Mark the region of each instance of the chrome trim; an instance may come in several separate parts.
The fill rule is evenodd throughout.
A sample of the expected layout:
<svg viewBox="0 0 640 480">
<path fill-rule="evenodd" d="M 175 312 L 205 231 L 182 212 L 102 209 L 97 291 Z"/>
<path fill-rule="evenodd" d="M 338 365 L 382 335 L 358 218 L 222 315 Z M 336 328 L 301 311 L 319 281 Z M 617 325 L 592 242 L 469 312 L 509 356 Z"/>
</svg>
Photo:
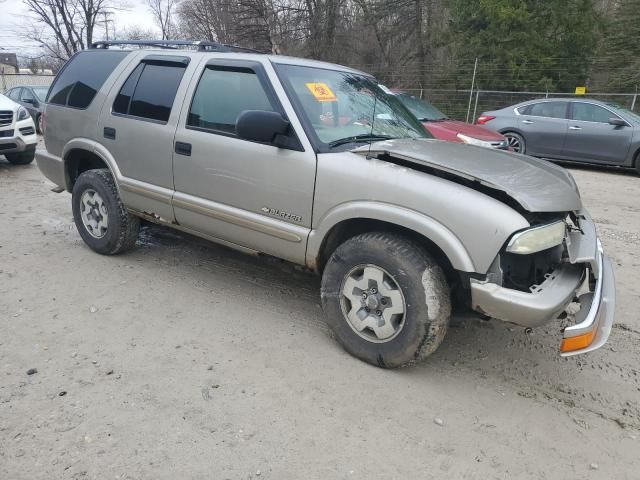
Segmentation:
<svg viewBox="0 0 640 480">
<path fill-rule="evenodd" d="M 592 329 L 597 317 L 598 307 L 602 300 L 602 290 L 603 283 L 600 277 L 596 282 L 596 287 L 593 293 L 593 299 L 589 311 L 583 321 L 578 324 L 565 328 L 565 337 L 572 337 L 580 335 Z M 602 271 L 603 259 L 604 255 L 602 246 L 600 241 L 598 238 L 597 243 L 598 252 L 597 257 L 597 262 L 599 271 Z"/>
<path fill-rule="evenodd" d="M 590 344 L 583 349 L 567 352 L 562 352 L 560 356 L 571 356 L 596 350 L 605 344 L 610 334 L 613 325 L 615 310 L 615 281 L 613 269 L 611 262 L 604 254 L 600 241 L 598 239 L 598 266 L 601 273 L 597 279 L 595 291 L 584 295 L 580 298 L 591 297 L 589 309 L 582 321 L 565 329 L 563 338 L 572 338 L 592 331 L 594 335 Z"/>
</svg>

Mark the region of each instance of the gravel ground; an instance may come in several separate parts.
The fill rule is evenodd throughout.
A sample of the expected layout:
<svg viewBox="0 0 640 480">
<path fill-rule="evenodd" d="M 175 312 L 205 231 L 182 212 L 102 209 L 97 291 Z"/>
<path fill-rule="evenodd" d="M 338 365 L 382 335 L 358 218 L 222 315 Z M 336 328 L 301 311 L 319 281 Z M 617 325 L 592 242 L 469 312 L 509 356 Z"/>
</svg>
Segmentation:
<svg viewBox="0 0 640 480">
<path fill-rule="evenodd" d="M 395 371 L 380 370 L 349 357 L 328 334 L 318 300 L 319 279 L 278 260 L 251 257 L 160 227 L 144 228 L 137 249 L 123 256 L 105 257 L 92 253 L 82 242 L 72 221 L 69 194 L 54 194 L 35 165 L 15 168 L 0 159 L 0 479 L 328 479 L 418 478 L 433 479 L 638 479 L 640 468 L 640 339 L 639 301 L 640 179 L 630 173 L 574 168 L 585 202 L 597 222 L 607 252 L 615 261 L 618 293 L 617 319 L 608 344 L 592 354 L 564 359 L 557 356 L 560 334 L 557 324 L 527 334 L 520 327 L 459 317 L 439 350 L 422 365 Z"/>
</svg>

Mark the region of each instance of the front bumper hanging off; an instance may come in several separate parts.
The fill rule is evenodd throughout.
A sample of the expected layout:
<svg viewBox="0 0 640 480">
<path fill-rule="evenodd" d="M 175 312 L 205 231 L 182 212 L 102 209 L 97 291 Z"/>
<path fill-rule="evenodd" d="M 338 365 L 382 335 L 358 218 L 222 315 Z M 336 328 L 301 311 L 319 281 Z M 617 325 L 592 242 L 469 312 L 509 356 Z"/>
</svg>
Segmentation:
<svg viewBox="0 0 640 480">
<path fill-rule="evenodd" d="M 573 231 L 568 234 L 566 242 L 567 246 L 568 260 L 547 276 L 546 280 L 531 292 L 525 292 L 506 288 L 491 282 L 472 280 L 471 287 L 472 305 L 473 309 L 495 318 L 529 327 L 537 327 L 557 318 L 577 296 L 580 309 L 575 316 L 575 323 L 564 329 L 560 350 L 563 357 L 591 351 L 601 347 L 607 340 L 613 324 L 615 304 L 615 284 L 612 264 L 604 254 L 601 243 L 597 236 L 595 225 L 586 210 L 577 213 L 581 231 Z"/>
</svg>

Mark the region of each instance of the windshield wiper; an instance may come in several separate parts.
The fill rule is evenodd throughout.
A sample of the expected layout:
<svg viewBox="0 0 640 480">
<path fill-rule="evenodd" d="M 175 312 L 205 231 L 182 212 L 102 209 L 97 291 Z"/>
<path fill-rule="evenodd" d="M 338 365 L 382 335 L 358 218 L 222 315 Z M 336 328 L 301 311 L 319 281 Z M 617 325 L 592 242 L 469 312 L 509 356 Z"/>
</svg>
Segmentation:
<svg viewBox="0 0 640 480">
<path fill-rule="evenodd" d="M 333 148 L 342 145 L 352 143 L 387 140 L 395 138 L 387 135 L 380 135 L 362 134 L 335 140 L 328 144 L 330 148 Z"/>
</svg>

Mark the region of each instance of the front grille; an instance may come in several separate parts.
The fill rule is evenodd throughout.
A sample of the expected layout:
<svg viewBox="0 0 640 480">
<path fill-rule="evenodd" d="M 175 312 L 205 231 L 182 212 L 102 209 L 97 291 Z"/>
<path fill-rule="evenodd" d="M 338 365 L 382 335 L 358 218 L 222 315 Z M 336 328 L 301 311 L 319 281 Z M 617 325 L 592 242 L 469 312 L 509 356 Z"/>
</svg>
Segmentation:
<svg viewBox="0 0 640 480">
<path fill-rule="evenodd" d="M 22 134 L 25 135 L 31 135 L 35 133 L 35 131 L 33 127 L 29 126 L 30 127 L 24 127 L 19 129 Z"/>
<path fill-rule="evenodd" d="M 15 149 L 18 146 L 14 143 L 8 143 L 6 144 L 0 144 L 0 151 L 5 150 Z"/>
<path fill-rule="evenodd" d="M 4 126 L 9 125 L 12 123 L 13 119 L 13 112 L 11 111 L 0 111 L 0 126 Z"/>
<path fill-rule="evenodd" d="M 0 132 L 0 138 L 4 138 L 11 137 L 14 135 L 14 131 L 12 128 L 11 130 L 1 131 Z"/>
</svg>

